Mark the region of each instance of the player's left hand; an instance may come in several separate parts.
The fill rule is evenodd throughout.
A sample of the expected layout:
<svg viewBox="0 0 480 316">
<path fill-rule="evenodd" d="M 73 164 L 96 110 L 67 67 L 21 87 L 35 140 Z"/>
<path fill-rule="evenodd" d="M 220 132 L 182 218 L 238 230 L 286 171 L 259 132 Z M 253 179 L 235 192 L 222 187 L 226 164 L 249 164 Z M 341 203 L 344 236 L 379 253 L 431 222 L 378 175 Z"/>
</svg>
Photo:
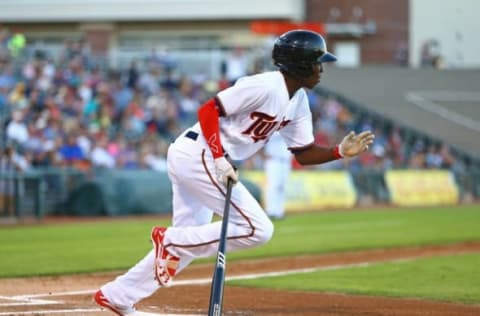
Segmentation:
<svg viewBox="0 0 480 316">
<path fill-rule="evenodd" d="M 347 135 L 345 136 L 339 145 L 339 152 L 342 157 L 353 157 L 358 155 L 368 150 L 369 146 L 373 143 L 375 136 L 371 131 L 364 131 L 357 135 L 352 131 Z"/>
<path fill-rule="evenodd" d="M 235 167 L 223 156 L 214 160 L 217 177 L 218 180 L 222 182 L 226 187 L 227 185 L 229 177 L 233 182 L 233 184 L 234 184 L 238 182 L 238 173 Z"/>
</svg>

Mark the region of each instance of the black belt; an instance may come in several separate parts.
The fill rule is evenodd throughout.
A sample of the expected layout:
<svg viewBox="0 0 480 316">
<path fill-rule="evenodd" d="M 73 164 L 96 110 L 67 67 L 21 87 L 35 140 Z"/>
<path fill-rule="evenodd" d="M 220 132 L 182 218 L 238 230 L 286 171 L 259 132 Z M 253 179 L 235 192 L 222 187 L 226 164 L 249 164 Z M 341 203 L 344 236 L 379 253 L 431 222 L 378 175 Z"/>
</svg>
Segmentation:
<svg viewBox="0 0 480 316">
<path fill-rule="evenodd" d="M 188 131 L 185 135 L 185 137 L 189 138 L 195 141 L 196 141 L 199 135 L 197 132 L 192 131 Z"/>
</svg>

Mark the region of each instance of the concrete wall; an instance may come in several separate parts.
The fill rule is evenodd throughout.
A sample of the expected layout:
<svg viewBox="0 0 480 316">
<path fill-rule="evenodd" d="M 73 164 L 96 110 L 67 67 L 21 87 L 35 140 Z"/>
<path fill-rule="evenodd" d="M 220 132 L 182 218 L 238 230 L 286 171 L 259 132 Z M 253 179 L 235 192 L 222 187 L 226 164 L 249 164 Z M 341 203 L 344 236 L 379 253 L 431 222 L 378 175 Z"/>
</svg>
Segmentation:
<svg viewBox="0 0 480 316">
<path fill-rule="evenodd" d="M 347 24 L 356 25 L 361 27 L 370 23 L 375 25 L 375 31 L 372 33 L 357 34 L 353 33 L 335 34 L 330 33 L 328 36 L 329 47 L 333 49 L 338 43 L 346 42 L 351 43 L 357 43 L 360 47 L 360 58 L 361 64 L 391 64 L 395 62 L 394 58 L 397 51 L 401 45 L 408 46 L 408 14 L 409 0 L 397 0 L 393 1 L 377 0 L 309 0 L 307 3 L 307 20 L 327 23 L 327 31 L 329 24 Z"/>
<path fill-rule="evenodd" d="M 1 0 L 0 4 L 0 22 L 57 22 L 80 21 L 133 21 L 156 20 L 203 20 L 214 19 L 218 20 L 229 19 L 251 19 L 272 18 L 294 20 L 302 20 L 304 16 L 303 1 L 293 0 L 245 0 L 239 1 L 231 0 L 107 0 Z"/>
<path fill-rule="evenodd" d="M 480 30 L 480 20 L 478 15 L 480 11 L 480 1 L 476 0 L 461 0 L 449 1 L 427 0 L 411 0 L 410 17 L 410 26 L 411 31 L 410 38 L 411 64 L 417 66 L 420 64 L 420 53 L 422 45 L 427 40 L 434 39 L 438 41 L 439 45 L 439 51 L 443 60 L 443 66 L 448 68 L 457 67 L 480 67 L 480 42 L 478 39 L 478 34 Z"/>
</svg>

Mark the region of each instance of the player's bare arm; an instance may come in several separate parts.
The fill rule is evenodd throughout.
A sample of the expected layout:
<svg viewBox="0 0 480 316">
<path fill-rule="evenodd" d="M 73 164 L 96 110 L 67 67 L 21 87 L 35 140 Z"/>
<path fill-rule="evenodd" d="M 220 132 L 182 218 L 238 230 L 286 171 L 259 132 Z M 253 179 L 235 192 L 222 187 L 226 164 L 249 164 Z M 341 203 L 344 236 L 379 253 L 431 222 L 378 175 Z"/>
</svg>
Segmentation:
<svg viewBox="0 0 480 316">
<path fill-rule="evenodd" d="M 364 131 L 357 135 L 353 131 L 344 137 L 340 144 L 339 144 L 333 148 L 323 147 L 314 144 L 302 150 L 295 153 L 295 157 L 298 162 L 303 165 L 312 165 L 319 164 L 346 157 L 354 157 L 366 151 L 373 142 L 375 135 L 370 131 Z"/>
</svg>

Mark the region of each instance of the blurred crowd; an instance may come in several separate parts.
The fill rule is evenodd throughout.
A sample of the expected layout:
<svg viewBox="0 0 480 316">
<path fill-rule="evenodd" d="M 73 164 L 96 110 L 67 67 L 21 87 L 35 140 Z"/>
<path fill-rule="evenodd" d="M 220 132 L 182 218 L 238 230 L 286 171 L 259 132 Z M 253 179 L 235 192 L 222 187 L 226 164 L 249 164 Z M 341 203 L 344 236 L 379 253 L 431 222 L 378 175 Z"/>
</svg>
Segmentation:
<svg viewBox="0 0 480 316">
<path fill-rule="evenodd" d="M 0 31 L 0 133 L 2 140 L 1 167 L 22 170 L 38 167 L 71 167 L 86 170 L 96 167 L 131 169 L 151 169 L 161 171 L 166 170 L 166 151 L 170 142 L 186 127 L 196 121 L 196 111 L 203 102 L 220 90 L 232 84 L 235 79 L 227 76 L 229 64 L 235 66 L 229 71 L 239 77 L 249 71 L 240 51 L 235 51 L 230 61 L 218 66 L 222 68 L 222 79 L 215 81 L 205 77 L 178 74 L 176 65 L 168 55 L 147 54 L 143 60 L 134 60 L 122 71 L 109 69 L 94 61 L 84 41 L 67 40 L 57 57 L 38 51 L 27 58 L 18 51 L 18 42 L 12 50 L 12 35 Z M 395 126 L 385 127 L 351 111 L 334 97 L 309 90 L 309 95 L 315 130 L 315 142 L 324 145 L 332 145 L 339 142 L 348 130 L 375 130 L 376 140 L 370 151 L 357 159 L 336 161 L 316 168 L 347 169 L 369 168 L 381 170 L 400 167 L 421 168 L 452 168 L 458 162 L 446 144 L 405 141 L 403 131 Z M 244 163 L 244 168 L 262 168 L 262 157 L 258 156 Z M 293 161 L 295 169 L 301 167 Z"/>
<path fill-rule="evenodd" d="M 141 61 L 133 61 L 127 71 L 120 71 L 104 69 L 92 59 L 84 42 L 80 41 L 66 41 L 60 56 L 50 56 L 38 51 L 18 66 L 10 54 L 4 54 L 0 61 L 0 112 L 3 116 L 2 132 L 4 139 L 5 155 L 10 155 L 14 164 L 20 169 L 43 166 L 70 166 L 82 169 L 94 167 L 119 168 L 148 168 L 165 171 L 165 157 L 167 146 L 185 126 L 194 122 L 198 105 L 215 91 L 207 91 L 207 82 L 195 82 L 187 76 L 174 77 L 174 66 L 161 56 L 155 59 L 151 56 Z"/>
</svg>

